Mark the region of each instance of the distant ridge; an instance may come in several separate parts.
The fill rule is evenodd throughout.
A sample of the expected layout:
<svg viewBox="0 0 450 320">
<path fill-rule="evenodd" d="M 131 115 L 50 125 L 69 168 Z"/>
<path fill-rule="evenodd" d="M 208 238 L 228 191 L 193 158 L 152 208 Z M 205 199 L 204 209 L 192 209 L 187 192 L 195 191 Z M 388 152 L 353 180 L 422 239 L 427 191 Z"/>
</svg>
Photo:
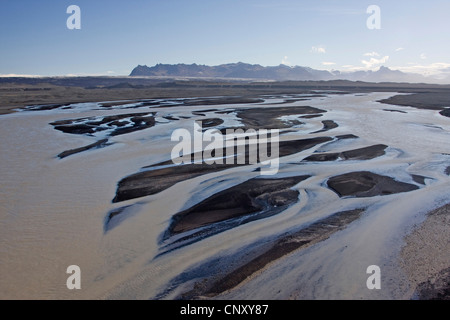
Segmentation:
<svg viewBox="0 0 450 320">
<path fill-rule="evenodd" d="M 259 79 L 274 80 L 326 80 L 333 79 L 333 75 L 327 71 L 320 71 L 305 67 L 290 67 L 285 65 L 281 65 L 273 67 L 264 67 L 260 65 L 255 65 L 238 62 L 240 63 L 225 64 L 217 66 L 211 66 L 192 64 L 191 65 L 183 64 L 172 65 L 168 64 L 158 64 L 152 67 L 138 65 L 129 76 L 166 76 L 171 77 L 175 76 L 184 77 L 202 77 L 225 78 Z"/>
<path fill-rule="evenodd" d="M 285 81 L 289 80 L 300 81 L 343 80 L 374 82 L 381 82 L 438 83 L 437 79 L 428 78 L 418 74 L 410 73 L 406 73 L 396 70 L 392 70 L 383 66 L 377 71 L 363 71 L 347 72 L 318 70 L 307 67 L 298 66 L 292 67 L 286 65 L 272 66 L 265 67 L 257 64 L 249 64 L 240 62 L 238 63 L 224 64 L 216 66 L 210 66 L 194 64 L 158 64 L 152 67 L 144 65 L 139 65 L 131 71 L 130 77 L 142 76 L 171 77 L 215 78 L 224 78 L 247 79 L 264 80 Z"/>
</svg>

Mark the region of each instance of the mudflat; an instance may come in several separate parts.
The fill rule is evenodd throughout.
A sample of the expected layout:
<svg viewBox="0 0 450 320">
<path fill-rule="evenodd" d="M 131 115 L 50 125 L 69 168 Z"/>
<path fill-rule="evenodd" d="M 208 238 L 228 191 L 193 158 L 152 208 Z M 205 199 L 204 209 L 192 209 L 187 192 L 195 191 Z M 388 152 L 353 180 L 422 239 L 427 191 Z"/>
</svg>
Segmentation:
<svg viewBox="0 0 450 320">
<path fill-rule="evenodd" d="M 414 93 L 414 95 L 401 95 L 380 101 L 388 104 L 440 110 L 450 107 L 450 86 L 427 84 L 370 83 L 346 81 L 292 81 L 274 82 L 230 81 L 189 79 L 182 81 L 168 78 L 98 77 L 89 77 L 25 78 L 0 78 L 0 114 L 12 113 L 14 109 L 32 105 L 52 105 L 89 102 L 104 102 L 104 107 L 110 106 L 108 101 L 127 101 L 121 103 L 132 103 L 147 99 L 205 97 L 229 96 L 229 98 L 222 100 L 221 104 L 256 103 L 259 95 L 268 95 L 308 93 L 314 93 L 318 90 L 334 91 L 336 93 L 399 92 L 406 93 Z M 198 105 L 219 104 L 208 99 L 199 99 L 194 102 Z"/>
</svg>

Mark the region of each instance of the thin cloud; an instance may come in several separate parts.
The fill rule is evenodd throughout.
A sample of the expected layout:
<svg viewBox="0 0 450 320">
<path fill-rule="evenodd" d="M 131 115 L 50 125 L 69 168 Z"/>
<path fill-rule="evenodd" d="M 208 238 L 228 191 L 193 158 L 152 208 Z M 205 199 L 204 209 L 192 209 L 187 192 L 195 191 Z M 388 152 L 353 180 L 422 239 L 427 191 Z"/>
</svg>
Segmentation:
<svg viewBox="0 0 450 320">
<path fill-rule="evenodd" d="M 427 57 L 425 53 L 423 53 L 420 55 L 420 59 L 424 60 L 428 58 Z"/>
<path fill-rule="evenodd" d="M 377 57 L 381 56 L 380 55 L 379 53 L 375 52 L 368 52 L 370 53 L 365 53 L 364 56 Z"/>
<path fill-rule="evenodd" d="M 19 74 L 0 74 L 0 78 L 15 77 L 33 78 L 38 78 L 43 76 L 35 75 Z"/>
<path fill-rule="evenodd" d="M 404 48 L 402 47 L 398 47 L 400 48 L 395 49 L 395 52 L 398 52 L 404 50 Z"/>
<path fill-rule="evenodd" d="M 361 61 L 367 69 L 372 69 L 385 63 L 389 60 L 389 56 L 384 56 L 384 57 L 379 59 L 373 58 L 367 61 L 368 60 L 363 60 Z"/>
<path fill-rule="evenodd" d="M 108 71 L 104 73 L 74 73 L 66 74 L 62 77 L 98 77 L 111 75 L 116 73 L 112 71 Z"/>
<path fill-rule="evenodd" d="M 281 64 L 288 66 L 289 66 L 293 65 L 289 62 L 288 57 L 289 56 L 284 56 L 284 58 L 282 60 Z"/>
<path fill-rule="evenodd" d="M 326 53 L 326 49 L 322 46 L 313 46 L 310 51 L 311 52 L 313 53 L 324 54 Z"/>
<path fill-rule="evenodd" d="M 337 63 L 332 62 L 322 62 L 322 65 L 327 66 L 337 65 L 335 64 Z"/>
<path fill-rule="evenodd" d="M 363 67 L 351 65 L 344 65 L 340 68 L 342 68 L 342 71 L 347 72 L 349 72 L 362 71 L 366 69 Z"/>
<path fill-rule="evenodd" d="M 439 63 L 435 63 L 424 65 L 420 64 L 408 63 L 408 66 L 404 66 L 394 67 L 394 68 L 403 72 L 410 73 L 418 73 L 426 76 L 430 76 L 437 75 L 445 73 L 450 73 L 450 63 L 437 62 Z"/>
</svg>

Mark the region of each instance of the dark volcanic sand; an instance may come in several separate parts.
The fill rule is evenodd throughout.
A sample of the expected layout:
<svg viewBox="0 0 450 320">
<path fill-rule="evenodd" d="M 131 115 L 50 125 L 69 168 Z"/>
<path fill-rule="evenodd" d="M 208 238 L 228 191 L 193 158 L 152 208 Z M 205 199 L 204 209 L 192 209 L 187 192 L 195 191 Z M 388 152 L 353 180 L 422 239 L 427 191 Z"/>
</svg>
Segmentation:
<svg viewBox="0 0 450 320">
<path fill-rule="evenodd" d="M 31 111 L 44 111 L 53 110 L 55 109 L 67 107 L 73 103 L 65 103 L 63 104 L 50 104 L 34 105 L 26 108 L 26 110 Z"/>
<path fill-rule="evenodd" d="M 322 120 L 323 127 L 322 129 L 315 132 L 312 133 L 319 133 L 328 131 L 338 127 L 338 124 L 332 120 L 324 120 L 323 122 Z"/>
<path fill-rule="evenodd" d="M 450 300 L 450 267 L 440 271 L 437 276 L 434 277 L 433 281 L 429 280 L 418 285 L 416 292 L 419 300 Z"/>
<path fill-rule="evenodd" d="M 385 154 L 385 149 L 389 146 L 383 145 L 376 145 L 368 147 L 337 153 L 332 153 L 314 154 L 304 159 L 306 161 L 334 161 L 339 159 L 346 160 L 369 160 L 381 156 Z"/>
<path fill-rule="evenodd" d="M 138 103 L 141 101 L 139 100 L 129 100 L 120 102 L 119 101 L 113 102 L 106 102 L 99 104 L 100 107 L 109 108 L 125 105 L 134 103 Z M 157 104 L 156 102 L 155 104 Z"/>
<path fill-rule="evenodd" d="M 66 133 L 75 134 L 91 134 L 102 131 L 111 130 L 110 136 L 115 136 L 149 128 L 155 125 L 155 113 L 138 113 L 134 114 L 123 114 L 104 117 L 100 120 L 95 117 L 90 118 L 86 118 L 56 121 L 51 124 L 55 129 Z"/>
<path fill-rule="evenodd" d="M 118 202 L 158 193 L 168 188 L 181 181 L 191 179 L 209 173 L 227 169 L 235 166 L 249 164 L 249 149 L 247 146 L 246 151 L 244 164 L 237 164 L 237 158 L 235 154 L 234 165 L 221 165 L 191 164 L 156 170 L 137 173 L 125 178 L 119 182 L 117 191 L 113 202 Z M 307 114 L 316 114 L 325 112 L 327 111 L 307 106 L 299 106 L 297 107 L 280 107 L 282 108 L 267 107 L 244 109 L 237 109 L 238 116 L 242 121 L 245 126 L 245 130 L 250 128 L 257 129 L 261 128 L 266 129 L 277 129 L 291 126 L 276 118 L 278 118 L 284 115 Z M 332 137 L 317 137 L 319 138 L 290 141 L 283 141 L 279 143 L 279 156 L 282 157 L 303 151 L 323 142 L 331 141 Z M 220 125 L 220 119 L 206 119 L 206 125 Z M 174 162 L 168 161 L 153 166 L 169 165 Z M 224 147 L 223 155 L 230 154 Z M 194 160 L 195 155 L 193 154 L 190 159 Z M 226 132 L 226 128 L 221 130 Z"/>
<path fill-rule="evenodd" d="M 426 219 L 412 230 L 412 232 L 405 237 L 405 244 L 402 249 L 399 259 L 399 264 L 407 276 L 411 287 L 415 291 L 411 299 L 428 300 L 450 300 L 450 245 L 450 203 L 433 210 L 426 215 Z"/>
<path fill-rule="evenodd" d="M 358 139 L 359 137 L 355 135 L 351 134 L 348 134 L 344 135 L 340 135 L 335 137 L 339 140 L 352 139 Z"/>
<path fill-rule="evenodd" d="M 216 278 L 212 284 L 200 286 L 196 286 L 193 290 L 181 295 L 181 299 L 192 299 L 202 295 L 212 297 L 231 289 L 237 286 L 248 279 L 255 273 L 263 269 L 269 264 L 297 250 L 306 248 L 328 238 L 334 233 L 344 229 L 348 225 L 359 218 L 365 209 L 354 209 L 356 210 L 345 211 L 334 214 L 329 217 L 314 223 L 307 227 L 283 237 L 276 241 L 269 249 L 259 253 L 255 257 L 223 276 L 219 276 L 219 279 Z"/>
<path fill-rule="evenodd" d="M 425 185 L 425 179 L 428 178 L 420 175 L 416 175 L 412 174 L 413 181 L 415 181 L 415 182 L 420 184 Z"/>
<path fill-rule="evenodd" d="M 150 170 L 137 173 L 123 179 L 119 182 L 115 197 L 112 202 L 119 202 L 150 195 L 158 193 L 174 185 L 179 182 L 191 179 L 199 176 L 232 168 L 238 166 L 249 164 L 248 155 L 249 148 L 246 148 L 246 160 L 244 164 L 237 164 L 237 157 L 235 157 L 234 164 L 215 164 L 209 165 L 204 163 L 200 164 L 188 164 L 173 166 L 166 168 Z M 279 156 L 282 157 L 300 152 L 306 150 L 324 142 L 331 141 L 332 137 L 319 137 L 316 138 L 288 141 L 283 141 L 279 143 Z M 173 164 L 171 160 L 154 165 L 147 168 Z M 222 153 L 226 156 L 227 152 L 225 148 Z M 191 155 L 191 159 L 194 160 L 194 155 Z"/>
<path fill-rule="evenodd" d="M 305 139 L 299 140 L 283 141 L 279 142 L 279 156 L 282 157 L 294 154 L 311 148 L 319 144 L 320 144 L 334 140 L 330 137 L 318 137 L 316 138 Z"/>
<path fill-rule="evenodd" d="M 164 116 L 163 118 L 170 121 L 178 121 L 179 119 L 172 116 Z"/>
<path fill-rule="evenodd" d="M 393 109 L 383 109 L 383 111 L 391 112 L 395 112 L 400 113 L 407 114 L 407 112 Z"/>
<path fill-rule="evenodd" d="M 223 120 L 219 118 L 208 118 L 210 119 L 206 119 L 198 120 L 199 126 L 201 123 L 202 128 L 207 128 L 214 127 L 220 125 L 224 123 L 224 120 Z"/>
<path fill-rule="evenodd" d="M 276 129 L 289 128 L 292 126 L 277 118 L 284 116 L 293 115 L 316 115 L 327 112 L 323 110 L 307 106 L 285 107 L 267 107 L 261 106 L 260 108 L 240 109 L 237 112 L 237 116 L 242 119 L 242 121 L 246 129 L 252 128 L 253 129 Z"/>
<path fill-rule="evenodd" d="M 232 104 L 247 104 L 260 103 L 264 102 L 264 99 L 259 98 L 245 97 L 217 97 L 219 98 L 197 99 L 191 99 L 184 101 L 184 105 L 192 106 L 199 105 L 211 105 Z"/>
<path fill-rule="evenodd" d="M 190 164 L 186 165 L 182 165 L 136 173 L 123 179 L 119 182 L 115 197 L 112 201 L 115 203 L 128 200 L 155 194 L 169 188 L 179 182 L 195 178 L 196 177 L 213 172 L 224 170 L 234 167 L 236 165 L 220 165 L 214 164 L 210 165 L 202 164 Z"/>
<path fill-rule="evenodd" d="M 364 171 L 362 172 L 353 172 L 333 177 L 328 180 L 328 186 L 341 196 L 370 197 L 382 195 L 386 195 L 417 190 L 419 188 L 415 185 L 397 181 L 390 177 L 380 175 L 370 172 Z"/>
<path fill-rule="evenodd" d="M 408 106 L 423 109 L 441 110 L 445 108 L 450 106 L 450 95 L 446 92 L 425 92 L 421 93 L 417 93 L 408 95 L 398 95 L 387 99 L 381 100 L 379 102 L 387 104 L 402 106 Z"/>
<path fill-rule="evenodd" d="M 284 99 L 284 101 L 282 102 L 266 104 L 271 106 L 276 105 L 281 105 L 288 104 L 296 102 L 306 101 L 311 100 L 311 97 L 307 98 L 291 99 Z M 273 97 L 271 98 L 275 98 L 277 97 Z"/>
<path fill-rule="evenodd" d="M 448 108 L 440 112 L 441 115 L 448 117 L 450 117 L 450 108 Z"/>
<path fill-rule="evenodd" d="M 301 118 L 306 119 L 311 119 L 319 117 L 321 117 L 324 115 L 320 114 L 315 114 L 311 115 L 307 115 L 299 117 Z"/>
<path fill-rule="evenodd" d="M 289 189 L 310 176 L 297 176 L 278 179 L 267 179 L 255 178 L 213 195 L 200 203 L 188 209 L 173 216 L 172 222 L 169 228 L 169 234 L 172 235 L 188 231 L 207 225 L 234 218 L 245 216 L 259 212 L 269 211 L 277 207 L 285 207 L 298 201 L 298 191 Z"/>
<path fill-rule="evenodd" d="M 104 231 L 105 233 L 110 230 L 114 228 L 120 221 L 115 221 L 118 223 L 114 223 L 113 220 L 114 218 L 119 217 L 120 220 L 120 216 L 123 212 L 132 207 L 133 206 L 124 206 L 126 207 L 122 207 L 114 209 L 109 212 L 105 218 L 104 227 Z"/>
<path fill-rule="evenodd" d="M 104 147 L 108 145 L 108 139 L 103 139 L 101 140 L 96 142 L 92 144 L 82 147 L 65 151 L 59 154 L 58 156 L 60 159 L 82 152 L 92 149 L 95 149 Z"/>
</svg>

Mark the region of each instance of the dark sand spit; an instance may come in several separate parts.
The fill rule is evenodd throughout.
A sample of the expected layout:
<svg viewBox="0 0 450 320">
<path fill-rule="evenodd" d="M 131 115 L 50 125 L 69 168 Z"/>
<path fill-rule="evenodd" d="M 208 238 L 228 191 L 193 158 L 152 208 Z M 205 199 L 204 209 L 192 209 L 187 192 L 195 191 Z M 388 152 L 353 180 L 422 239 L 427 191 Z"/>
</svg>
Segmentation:
<svg viewBox="0 0 450 320">
<path fill-rule="evenodd" d="M 197 120 L 197 123 L 203 127 L 201 128 L 210 128 L 218 126 L 224 123 L 224 120 L 219 118 L 209 118 L 207 119 Z"/>
<path fill-rule="evenodd" d="M 104 231 L 105 233 L 112 229 L 116 226 L 121 222 L 120 219 L 123 218 L 122 214 L 133 206 L 130 205 L 128 206 L 127 206 L 116 208 L 112 210 L 106 215 L 104 223 Z"/>
<path fill-rule="evenodd" d="M 183 104 L 188 106 L 205 105 L 213 105 L 234 104 L 249 104 L 260 103 L 264 102 L 264 99 L 259 98 L 247 97 L 240 97 L 236 96 L 238 97 L 226 97 L 203 99 L 192 99 L 184 101 Z"/>
<path fill-rule="evenodd" d="M 103 102 L 98 105 L 103 108 L 109 108 L 131 104 L 141 104 L 147 103 L 149 106 L 154 105 L 159 105 L 159 103 L 154 101 L 138 100 L 125 100 L 127 101 L 123 101 Z"/>
<path fill-rule="evenodd" d="M 408 112 L 399 110 L 391 109 L 383 109 L 383 111 L 398 113 L 407 114 L 407 113 Z"/>
<path fill-rule="evenodd" d="M 403 106 L 408 106 L 423 109 L 442 110 L 450 106 L 450 96 L 448 92 L 443 91 L 441 92 L 425 92 L 417 93 L 409 95 L 397 95 L 387 99 L 381 100 L 379 102 L 392 105 Z M 448 116 L 450 111 L 443 111 L 442 115 Z"/>
<path fill-rule="evenodd" d="M 184 211 L 174 215 L 169 230 L 169 236 L 188 231 L 207 225 L 226 220 L 258 213 L 264 212 L 268 213 L 275 208 L 279 208 L 283 210 L 288 206 L 298 201 L 299 191 L 289 189 L 311 176 L 296 176 L 278 179 L 270 179 L 254 178 L 238 185 L 217 193 L 196 205 Z"/>
<path fill-rule="evenodd" d="M 238 164 L 237 157 L 234 150 L 230 153 L 225 147 L 223 150 L 223 155 L 230 154 L 234 154 L 235 158 L 232 164 L 205 164 L 207 163 L 174 165 L 172 160 L 156 164 L 146 168 L 146 171 L 139 172 L 125 178 L 120 181 L 113 202 L 119 202 L 146 196 L 155 194 L 167 189 L 179 182 L 188 180 L 199 176 L 249 164 L 249 157 L 248 153 L 250 148 L 246 147 L 245 164 Z M 316 138 L 287 141 L 281 141 L 279 144 L 279 156 L 282 157 L 294 154 L 311 148 L 319 144 L 326 142 L 331 141 L 332 137 L 320 137 Z M 170 165 L 170 167 L 150 170 L 147 169 Z M 194 160 L 195 154 L 191 154 L 191 160 Z"/>
<path fill-rule="evenodd" d="M 110 131 L 108 136 L 115 136 L 129 133 L 149 128 L 155 125 L 155 113 L 138 113 L 134 114 L 124 114 L 101 117 L 95 117 L 75 119 L 56 121 L 50 124 L 53 125 L 55 129 L 66 133 L 75 134 L 92 134 L 103 131 Z"/>
<path fill-rule="evenodd" d="M 271 106 L 278 105 L 290 104 L 296 102 L 301 102 L 311 100 L 311 98 L 322 97 L 326 97 L 322 95 L 308 95 L 308 96 L 304 98 L 290 99 L 284 99 L 284 101 L 283 102 L 273 103 L 267 104 Z M 270 98 L 278 98 L 274 96 Z M 281 97 L 277 97 L 281 99 L 283 98 Z"/>
<path fill-rule="evenodd" d="M 170 226 L 163 234 L 161 240 L 161 250 L 157 257 L 174 250 L 236 227 L 255 221 L 268 218 L 281 213 L 291 205 L 299 201 L 299 191 L 290 189 L 311 176 L 304 175 L 275 179 L 254 178 L 242 183 L 217 193 L 211 196 L 190 208 L 176 214 L 172 218 Z"/>
<path fill-rule="evenodd" d="M 224 274 L 219 274 L 208 280 L 194 286 L 194 289 L 181 295 L 180 299 L 195 299 L 201 297 L 213 297 L 232 289 L 249 279 L 255 274 L 265 268 L 271 263 L 295 251 L 304 249 L 317 243 L 326 240 L 334 233 L 342 230 L 362 215 L 365 209 L 355 209 L 334 214 L 297 231 L 283 236 L 274 242 L 272 246 L 262 252 L 256 253 L 253 257 L 249 258 L 238 267 Z"/>
<path fill-rule="evenodd" d="M 166 168 L 150 170 L 136 173 L 125 178 L 119 182 L 115 197 L 112 201 L 115 203 L 138 198 L 159 193 L 160 192 L 169 188 L 177 183 L 191 179 L 203 175 L 224 170 L 234 167 L 238 165 L 216 164 L 209 165 L 205 164 L 187 164 L 183 165 L 173 166 Z M 154 165 L 157 166 L 161 165 L 166 163 Z"/>
<path fill-rule="evenodd" d="M 414 182 L 419 183 L 417 184 L 425 185 L 425 179 L 429 178 L 424 176 L 419 175 L 411 174 L 412 177 Z"/>
<path fill-rule="evenodd" d="M 385 154 L 385 149 L 389 147 L 385 145 L 373 145 L 373 146 L 356 149 L 342 152 L 338 153 L 326 153 L 314 154 L 304 159 L 306 161 L 315 161 L 319 162 L 328 161 L 335 161 L 339 159 L 346 160 L 368 160 L 376 158 L 381 156 Z"/>
<path fill-rule="evenodd" d="M 397 181 L 390 177 L 380 175 L 366 171 L 360 172 L 352 172 L 330 178 L 327 183 L 329 187 L 337 193 L 341 197 L 349 196 L 360 197 L 371 197 L 383 195 L 388 195 L 398 193 L 407 192 L 419 189 L 416 185 L 406 183 Z"/>
<path fill-rule="evenodd" d="M 311 119 L 320 117 L 324 116 L 321 114 L 314 114 L 310 115 L 301 116 L 298 118 L 305 119 Z"/>
<path fill-rule="evenodd" d="M 339 135 L 335 137 L 339 140 L 354 139 L 358 139 L 359 137 L 355 135 L 351 134 L 347 134 L 343 135 Z"/>
<path fill-rule="evenodd" d="M 405 272 L 411 285 L 413 292 L 413 299 L 428 300 L 450 300 L 450 203 L 428 213 L 425 221 L 414 229 L 405 239 L 406 244 L 402 249 L 399 259 L 400 265 Z"/>
<path fill-rule="evenodd" d="M 237 159 L 238 155 L 234 149 L 229 151 L 226 147 L 222 151 L 222 155 L 234 155 L 234 164 L 216 164 L 208 165 L 204 163 L 198 164 L 185 164 L 162 169 L 148 170 L 134 174 L 125 178 L 119 182 L 115 198 L 114 197 L 113 202 L 119 202 L 132 199 L 155 194 L 160 192 L 170 187 L 179 182 L 210 173 L 228 169 L 238 166 L 250 164 L 249 157 L 250 147 L 247 146 L 243 157 L 245 159 L 244 163 L 238 163 Z M 241 109 L 237 109 L 238 116 L 245 127 L 242 129 L 258 129 L 262 128 L 267 129 L 273 128 L 277 129 L 290 127 L 278 118 L 284 115 L 293 115 L 316 114 L 325 112 L 327 111 L 307 106 L 296 106 L 294 107 L 268 107 Z M 319 144 L 332 140 L 332 137 L 318 137 L 316 138 L 288 141 L 281 141 L 279 144 L 279 156 L 282 157 L 294 154 L 311 148 Z M 214 126 L 220 124 L 220 119 L 206 119 L 206 126 Z M 148 169 L 154 167 L 169 165 L 174 165 L 171 160 L 145 168 Z M 191 154 L 191 162 L 196 158 L 203 159 L 202 155 Z M 221 130 L 226 132 L 226 128 Z M 257 159 L 258 163 L 261 159 Z"/>
<path fill-rule="evenodd" d="M 163 116 L 164 119 L 171 121 L 178 121 L 179 119 L 172 116 Z"/>
<path fill-rule="evenodd" d="M 323 122 L 322 120 L 323 127 L 322 129 L 311 133 L 319 133 L 328 131 L 338 127 L 338 124 L 332 120 L 324 120 Z"/>
<path fill-rule="evenodd" d="M 70 109 L 70 105 L 74 103 L 70 103 L 56 104 L 39 104 L 31 106 L 26 108 L 26 110 L 31 111 L 45 111 L 57 109 Z"/>
<path fill-rule="evenodd" d="M 291 124 L 286 123 L 278 118 L 283 116 L 298 115 L 300 116 L 305 115 L 311 115 L 318 116 L 327 111 L 309 106 L 278 107 L 268 107 L 262 106 L 258 108 L 240 109 L 237 110 L 237 115 L 241 120 L 246 129 L 277 129 L 290 128 Z"/>
<path fill-rule="evenodd" d="M 96 142 L 86 146 L 78 148 L 65 151 L 57 155 L 61 159 L 62 159 L 72 155 L 86 151 L 93 149 L 95 149 L 102 148 L 111 144 L 108 143 L 108 139 L 103 139 Z"/>
</svg>

